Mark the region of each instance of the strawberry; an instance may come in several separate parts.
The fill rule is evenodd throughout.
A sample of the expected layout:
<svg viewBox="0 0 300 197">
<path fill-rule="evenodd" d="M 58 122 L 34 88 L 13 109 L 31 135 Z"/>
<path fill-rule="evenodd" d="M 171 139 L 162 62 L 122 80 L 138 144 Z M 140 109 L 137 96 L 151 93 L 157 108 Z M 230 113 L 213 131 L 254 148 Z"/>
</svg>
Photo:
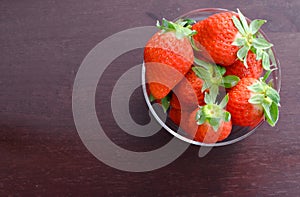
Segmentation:
<svg viewBox="0 0 300 197">
<path fill-rule="evenodd" d="M 236 60 L 233 64 L 233 65 L 226 67 L 226 71 L 225 75 L 234 75 L 239 77 L 240 78 L 248 77 L 249 78 L 254 78 L 258 79 L 262 74 L 263 72 L 262 61 L 260 60 L 256 60 L 256 55 L 251 51 L 249 51 L 247 57 L 247 62 L 248 68 L 245 67 L 243 63 L 239 60 Z"/>
<path fill-rule="evenodd" d="M 280 98 L 278 92 L 268 85 L 267 85 L 265 81 L 270 73 L 271 72 L 267 72 L 264 78 L 261 78 L 258 80 L 254 78 L 242 78 L 236 86 L 232 88 L 229 92 L 229 101 L 226 110 L 230 112 L 232 116 L 232 121 L 234 125 L 254 127 L 265 117 L 268 123 L 272 126 L 274 126 L 278 120 L 278 109 Z"/>
<path fill-rule="evenodd" d="M 176 95 L 173 93 L 171 97 L 170 104 L 171 107 L 177 109 L 181 109 L 181 107 L 178 99 Z"/>
<path fill-rule="evenodd" d="M 180 109 L 178 109 L 171 107 L 168 114 L 168 118 L 175 124 L 179 127 L 181 127 L 183 129 L 188 128 L 187 125 L 188 120 L 190 115 L 192 111 L 184 111 Z"/>
<path fill-rule="evenodd" d="M 244 62 L 245 67 L 247 68 L 247 55 L 250 50 L 256 55 L 257 60 L 262 60 L 263 67 L 267 70 L 270 70 L 269 50 L 273 45 L 263 38 L 262 38 L 258 32 L 260 27 L 267 21 L 263 20 L 253 20 L 249 25 L 246 19 L 242 13 L 238 9 L 238 14 L 231 12 L 224 12 L 213 15 L 204 20 L 200 21 L 193 25 L 192 29 L 198 32 L 194 37 L 195 41 L 197 41 L 202 47 L 200 48 L 205 48 L 207 52 L 215 62 L 215 63 L 220 64 L 223 66 L 230 66 L 238 59 Z"/>
<path fill-rule="evenodd" d="M 185 76 L 187 80 L 183 80 L 174 88 L 174 92 L 176 92 L 177 96 L 174 93 L 171 99 L 171 106 L 178 109 L 180 106 L 178 99 L 178 97 L 180 98 L 184 98 L 181 102 L 181 104 L 183 104 L 187 107 L 191 107 L 204 104 L 204 94 L 201 90 L 204 82 L 201 78 L 198 77 L 192 69 L 191 68 Z M 197 104 L 193 103 L 193 101 L 197 101 Z"/>
<path fill-rule="evenodd" d="M 197 32 L 192 30 L 191 29 L 190 21 L 179 21 L 175 23 L 163 19 L 161 26 L 158 21 L 157 27 L 162 30 L 158 32 L 148 41 L 145 47 L 144 52 L 144 60 L 146 68 L 146 78 L 149 84 L 149 88 L 152 95 L 157 99 L 161 99 L 165 97 L 170 91 L 183 77 L 187 73 L 191 66 L 193 62 L 194 58 L 193 50 L 192 46 L 190 42 L 191 36 Z"/>
<path fill-rule="evenodd" d="M 230 133 L 232 128 L 232 124 L 230 118 L 230 113 L 223 109 L 228 101 L 228 95 L 226 95 L 219 105 L 215 104 L 212 99 L 212 98 L 209 94 L 205 94 L 205 99 L 206 105 L 200 107 L 192 112 L 188 120 L 188 124 L 187 128 L 183 128 L 197 141 L 208 143 L 214 143 L 218 141 L 221 141 L 228 137 Z"/>
<path fill-rule="evenodd" d="M 171 107 L 168 114 L 169 118 L 177 125 L 180 125 L 181 115 L 181 109 L 178 109 Z"/>
<path fill-rule="evenodd" d="M 220 64 L 224 66 L 228 66 L 234 63 L 236 59 L 236 54 L 239 48 L 237 46 L 233 46 L 232 44 L 235 38 L 238 34 L 238 29 L 234 25 L 232 18 L 234 14 L 230 12 L 226 12 L 213 15 L 204 20 L 200 21 L 193 25 L 192 29 L 196 30 L 198 33 L 194 37 L 195 41 L 199 42 L 206 50 L 215 62 L 216 64 Z"/>
<path fill-rule="evenodd" d="M 157 103 L 162 104 L 161 99 L 157 99 L 153 97 L 153 96 L 150 92 L 149 84 L 146 84 L 146 91 L 148 96 L 149 94 L 149 98 L 150 102 L 155 103 Z"/>
</svg>

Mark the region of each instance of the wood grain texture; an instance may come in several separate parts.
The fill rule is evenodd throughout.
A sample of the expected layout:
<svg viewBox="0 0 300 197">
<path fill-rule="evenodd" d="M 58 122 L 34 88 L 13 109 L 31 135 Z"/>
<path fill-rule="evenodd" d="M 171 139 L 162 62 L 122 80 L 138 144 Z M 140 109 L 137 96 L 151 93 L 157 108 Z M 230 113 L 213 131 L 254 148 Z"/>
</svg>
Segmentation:
<svg viewBox="0 0 300 197">
<path fill-rule="evenodd" d="M 300 1 L 296 0 L 283 1 L 279 0 L 229 1 L 208 0 L 194 1 L 185 1 L 173 0 L 159 1 L 149 0 L 144 2 L 132 0 L 116 1 L 108 0 L 94 1 L 49 0 L 39 1 L 35 0 L 19 1 L 1 0 L 0 5 L 0 140 L 0 195 L 27 196 L 88 196 L 211 196 L 297 196 L 300 192 L 300 171 L 299 98 L 300 54 L 299 50 L 300 38 Z M 91 155 L 82 143 L 75 128 L 72 113 L 72 88 L 76 73 L 84 57 L 98 42 L 119 31 L 134 27 L 154 24 L 157 17 L 171 19 L 191 10 L 206 7 L 220 7 L 230 9 L 240 8 L 249 18 L 264 18 L 269 21 L 263 28 L 275 46 L 282 69 L 282 78 L 280 119 L 275 129 L 263 124 L 256 133 L 243 141 L 226 147 L 214 148 L 204 159 L 197 156 L 199 148 L 193 145 L 174 162 L 163 168 L 148 173 L 132 173 L 120 171 L 106 166 Z M 135 50 L 121 56 L 110 65 L 99 82 L 96 97 L 96 107 L 99 119 L 105 130 L 115 143 L 130 150 L 144 151 L 156 149 L 173 138 L 164 130 L 148 138 L 137 138 L 124 133 L 114 121 L 110 107 L 110 99 L 112 88 L 120 76 L 131 67 L 140 63 L 142 56 L 142 50 Z M 131 115 L 140 125 L 149 122 L 146 105 L 143 100 L 141 89 L 137 89 L 131 99 L 130 106 Z"/>
</svg>

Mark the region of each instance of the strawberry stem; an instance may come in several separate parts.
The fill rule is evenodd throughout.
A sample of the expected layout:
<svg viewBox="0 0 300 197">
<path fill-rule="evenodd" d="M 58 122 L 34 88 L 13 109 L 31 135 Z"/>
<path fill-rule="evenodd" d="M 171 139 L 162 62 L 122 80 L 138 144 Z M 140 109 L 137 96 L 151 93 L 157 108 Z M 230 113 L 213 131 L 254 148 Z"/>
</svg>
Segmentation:
<svg viewBox="0 0 300 197">
<path fill-rule="evenodd" d="M 275 69 L 268 70 L 265 74 L 262 79 L 263 82 L 267 82 L 266 81 L 269 77 L 272 72 L 278 68 L 273 68 Z"/>
</svg>

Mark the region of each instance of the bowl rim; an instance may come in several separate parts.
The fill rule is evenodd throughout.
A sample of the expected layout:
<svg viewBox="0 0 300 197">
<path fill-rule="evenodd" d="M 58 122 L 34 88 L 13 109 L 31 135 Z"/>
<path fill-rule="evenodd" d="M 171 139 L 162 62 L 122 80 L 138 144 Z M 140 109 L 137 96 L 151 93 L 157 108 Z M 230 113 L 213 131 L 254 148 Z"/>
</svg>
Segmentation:
<svg viewBox="0 0 300 197">
<path fill-rule="evenodd" d="M 157 114 L 154 109 L 149 99 L 146 88 L 146 70 L 144 61 L 143 60 L 142 67 L 142 88 L 144 97 L 147 105 L 151 113 L 154 117 L 157 122 L 166 130 L 171 134 L 177 138 L 188 143 L 199 146 L 208 147 L 218 147 L 233 144 L 242 140 L 246 138 L 255 132 L 257 128 L 261 126 L 265 121 L 261 121 L 253 128 L 248 132 L 241 136 L 231 140 L 227 141 L 222 141 L 210 144 L 197 141 L 188 138 L 176 132 L 168 126 L 161 119 Z M 237 13 L 233 11 L 221 8 L 203 8 L 199 9 L 193 10 L 182 15 L 173 20 L 174 21 L 199 12 L 230 12 Z M 280 93 L 281 85 L 281 72 L 280 63 L 277 57 L 274 47 L 271 48 L 273 54 L 274 54 L 275 59 L 277 68 L 276 70 L 278 75 L 277 76 L 277 89 L 278 93 Z M 268 37 L 266 35 L 262 30 L 259 30 L 259 33 L 268 41 L 270 41 Z"/>
</svg>

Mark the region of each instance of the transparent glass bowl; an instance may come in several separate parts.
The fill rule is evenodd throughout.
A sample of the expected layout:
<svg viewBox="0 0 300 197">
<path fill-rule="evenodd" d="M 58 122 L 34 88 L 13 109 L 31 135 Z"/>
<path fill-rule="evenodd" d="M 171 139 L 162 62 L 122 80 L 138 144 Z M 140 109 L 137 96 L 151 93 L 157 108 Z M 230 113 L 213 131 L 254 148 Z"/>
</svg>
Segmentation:
<svg viewBox="0 0 300 197">
<path fill-rule="evenodd" d="M 202 146 L 212 147 L 228 145 L 242 140 L 249 136 L 253 133 L 262 125 L 264 121 L 262 121 L 256 126 L 251 128 L 247 127 L 242 127 L 233 125 L 231 133 L 225 140 L 211 144 L 204 143 L 200 142 L 194 140 L 190 137 L 179 127 L 175 124 L 168 118 L 166 118 L 166 114 L 162 113 L 162 110 L 153 105 L 158 105 L 150 102 L 147 92 L 146 87 L 146 82 L 145 75 L 146 69 L 143 63 L 142 72 L 142 85 L 144 97 L 150 111 L 154 117 L 162 127 L 174 136 L 181 140 L 191 144 Z M 208 17 L 214 14 L 224 12 L 228 12 L 229 10 L 217 8 L 207 8 L 201 9 L 194 10 L 183 15 L 173 20 L 189 18 L 198 21 L 203 20 Z M 270 58 L 272 65 L 277 67 L 278 69 L 272 72 L 267 81 L 272 81 L 274 87 L 279 93 L 281 85 L 281 74 L 280 65 L 275 52 L 274 47 L 272 47 L 273 58 Z M 260 30 L 260 36 L 262 36 L 269 41 L 269 40 L 263 31 Z"/>
</svg>

